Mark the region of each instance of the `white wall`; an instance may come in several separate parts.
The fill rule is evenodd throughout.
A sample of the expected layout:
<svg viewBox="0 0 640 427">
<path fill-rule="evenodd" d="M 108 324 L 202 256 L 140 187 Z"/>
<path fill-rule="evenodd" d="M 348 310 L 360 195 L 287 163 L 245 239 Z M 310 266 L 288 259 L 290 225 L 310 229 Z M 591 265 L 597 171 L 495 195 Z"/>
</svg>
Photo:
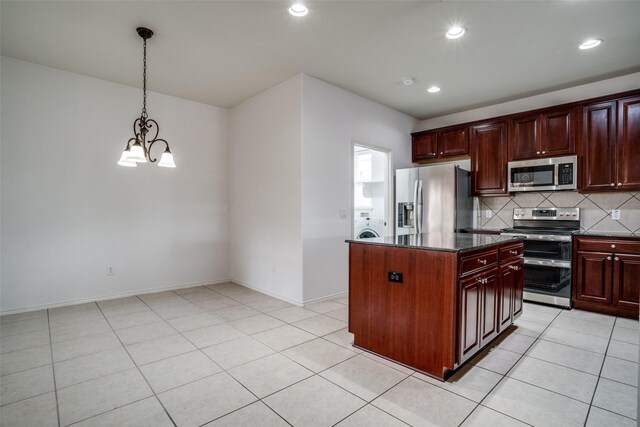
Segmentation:
<svg viewBox="0 0 640 427">
<path fill-rule="evenodd" d="M 636 89 L 640 88 L 640 72 L 618 77 L 547 93 L 503 103 L 424 120 L 416 123 L 415 131 L 432 129 L 499 116 L 578 101 Z"/>
<path fill-rule="evenodd" d="M 302 118 L 301 113 L 302 77 L 298 76 L 248 100 L 230 111 L 230 194 L 231 218 L 230 265 L 231 277 L 234 281 L 270 294 L 298 303 L 302 303 L 302 249 L 301 226 L 301 152 Z"/>
<path fill-rule="evenodd" d="M 132 131 L 132 122 L 141 111 L 142 90 L 2 57 L 1 80 L 1 158 L 1 307 L 3 311 L 89 299 L 194 283 L 210 283 L 228 278 L 228 181 L 227 110 L 155 93 L 148 93 L 148 113 L 161 124 L 160 135 L 170 143 L 178 167 L 174 170 L 147 164 L 134 168 L 119 167 L 116 163 Z M 114 265 L 116 276 L 106 277 L 106 265 Z"/>
<path fill-rule="evenodd" d="M 411 141 L 410 133 L 415 124 L 413 118 L 312 77 L 303 75 L 302 160 L 302 230 L 304 261 L 304 302 L 344 292 L 348 290 L 348 246 L 343 240 L 350 238 L 353 218 L 351 194 L 352 182 L 352 141 L 392 149 L 393 168 L 411 167 Z M 348 215 L 343 220 L 339 216 L 339 209 L 347 208 Z"/>
</svg>

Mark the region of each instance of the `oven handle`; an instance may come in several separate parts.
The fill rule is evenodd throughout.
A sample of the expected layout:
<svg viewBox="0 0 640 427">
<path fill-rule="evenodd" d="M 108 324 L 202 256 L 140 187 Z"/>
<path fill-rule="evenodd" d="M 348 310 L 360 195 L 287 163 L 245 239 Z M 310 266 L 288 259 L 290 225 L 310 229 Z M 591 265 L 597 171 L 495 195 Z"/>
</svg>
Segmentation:
<svg viewBox="0 0 640 427">
<path fill-rule="evenodd" d="M 535 234 L 513 233 L 508 233 L 502 232 L 501 235 L 503 236 L 518 237 L 522 237 L 526 239 L 534 240 L 547 241 L 572 242 L 572 236 L 566 235 L 551 235 Z"/>
<path fill-rule="evenodd" d="M 571 261 L 546 260 L 541 259 L 529 258 L 524 258 L 524 264 L 527 265 L 548 266 L 561 268 L 565 268 L 570 269 L 571 267 Z"/>
</svg>

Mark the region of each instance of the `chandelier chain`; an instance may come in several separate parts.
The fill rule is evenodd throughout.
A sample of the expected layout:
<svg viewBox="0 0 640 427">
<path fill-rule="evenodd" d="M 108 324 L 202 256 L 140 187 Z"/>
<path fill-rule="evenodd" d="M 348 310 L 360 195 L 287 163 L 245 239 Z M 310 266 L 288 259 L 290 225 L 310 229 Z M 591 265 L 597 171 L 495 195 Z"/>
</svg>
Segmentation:
<svg viewBox="0 0 640 427">
<path fill-rule="evenodd" d="M 146 109 L 146 84 L 147 66 L 146 62 L 147 38 L 143 39 L 143 102 L 142 117 L 146 118 L 148 117 Z"/>
</svg>

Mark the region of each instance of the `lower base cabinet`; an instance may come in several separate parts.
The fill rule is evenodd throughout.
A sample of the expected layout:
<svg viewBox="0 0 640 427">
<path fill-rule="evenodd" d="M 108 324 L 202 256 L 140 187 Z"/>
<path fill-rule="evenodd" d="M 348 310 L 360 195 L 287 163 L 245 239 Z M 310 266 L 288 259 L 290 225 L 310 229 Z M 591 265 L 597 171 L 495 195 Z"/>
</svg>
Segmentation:
<svg viewBox="0 0 640 427">
<path fill-rule="evenodd" d="M 573 301 L 575 308 L 613 315 L 638 319 L 640 304 L 640 239 L 619 239 L 588 237 L 577 237 L 574 241 L 574 268 Z"/>
</svg>

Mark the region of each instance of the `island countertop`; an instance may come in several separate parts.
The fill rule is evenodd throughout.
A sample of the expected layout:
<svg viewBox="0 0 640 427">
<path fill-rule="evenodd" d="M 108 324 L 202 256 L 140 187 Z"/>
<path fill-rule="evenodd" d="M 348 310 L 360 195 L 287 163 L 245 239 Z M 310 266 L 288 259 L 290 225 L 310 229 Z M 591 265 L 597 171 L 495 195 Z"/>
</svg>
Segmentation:
<svg viewBox="0 0 640 427">
<path fill-rule="evenodd" d="M 513 241 L 515 243 L 524 239 L 520 237 L 503 236 L 497 235 L 464 233 L 431 232 L 427 233 L 384 237 L 346 240 L 347 243 L 378 245 L 405 248 L 431 250 L 449 252 L 460 252 L 473 250 Z"/>
</svg>

